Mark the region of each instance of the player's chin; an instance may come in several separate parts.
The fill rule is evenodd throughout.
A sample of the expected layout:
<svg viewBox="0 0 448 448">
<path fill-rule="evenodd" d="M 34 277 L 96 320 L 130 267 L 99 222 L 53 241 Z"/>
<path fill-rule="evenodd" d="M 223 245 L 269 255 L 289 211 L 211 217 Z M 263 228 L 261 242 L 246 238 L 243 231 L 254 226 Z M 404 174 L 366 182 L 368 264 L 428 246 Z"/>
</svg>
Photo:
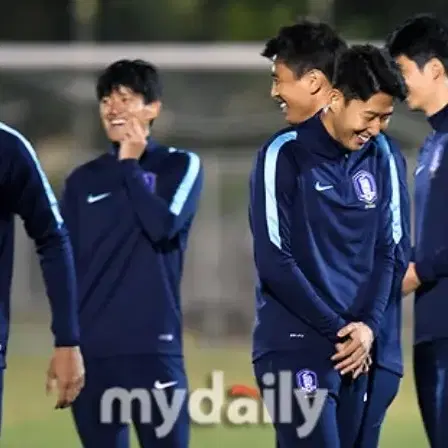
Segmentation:
<svg viewBox="0 0 448 448">
<path fill-rule="evenodd" d="M 124 130 L 118 129 L 113 127 L 109 127 L 107 128 L 106 129 L 106 133 L 109 140 L 115 142 L 119 142 L 123 140 L 124 136 Z"/>
<path fill-rule="evenodd" d="M 355 151 L 359 150 L 366 144 L 368 140 L 363 139 L 359 136 L 355 134 L 350 140 L 346 146 L 347 146 L 347 148 L 353 151 Z"/>
</svg>

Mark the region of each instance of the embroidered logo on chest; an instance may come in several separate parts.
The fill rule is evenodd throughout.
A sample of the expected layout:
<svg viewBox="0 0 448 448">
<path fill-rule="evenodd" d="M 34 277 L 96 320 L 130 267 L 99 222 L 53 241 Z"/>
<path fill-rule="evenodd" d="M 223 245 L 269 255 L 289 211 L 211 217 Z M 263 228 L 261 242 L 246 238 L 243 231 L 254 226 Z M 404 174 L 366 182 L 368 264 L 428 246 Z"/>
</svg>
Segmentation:
<svg viewBox="0 0 448 448">
<path fill-rule="evenodd" d="M 155 173 L 149 172 L 145 172 L 143 176 L 144 181 L 148 188 L 152 193 L 155 193 L 156 189 L 156 184 L 157 176 Z"/>
<path fill-rule="evenodd" d="M 441 161 L 444 151 L 444 145 L 440 144 L 436 147 L 436 148 L 433 154 L 429 168 L 429 172 L 431 177 L 433 177 L 438 169 L 440 165 Z"/>
<path fill-rule="evenodd" d="M 372 174 L 364 170 L 360 170 L 353 177 L 353 182 L 356 194 L 359 200 L 366 203 L 369 207 L 373 205 L 377 198 L 377 188 L 375 180 Z"/>
</svg>

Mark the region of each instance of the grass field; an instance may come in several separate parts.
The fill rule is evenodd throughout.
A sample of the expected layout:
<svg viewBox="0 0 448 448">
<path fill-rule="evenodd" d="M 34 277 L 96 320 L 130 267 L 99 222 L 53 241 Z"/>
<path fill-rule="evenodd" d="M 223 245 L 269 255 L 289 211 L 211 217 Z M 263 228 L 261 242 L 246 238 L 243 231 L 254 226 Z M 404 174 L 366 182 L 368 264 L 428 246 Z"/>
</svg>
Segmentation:
<svg viewBox="0 0 448 448">
<path fill-rule="evenodd" d="M 6 387 L 4 406 L 4 419 L 2 440 L 0 444 L 1 448 L 82 448 L 73 429 L 69 411 L 53 411 L 54 397 L 46 397 L 44 391 L 47 357 L 42 352 L 47 336 L 25 332 L 22 327 L 18 327 L 13 331 L 12 344 L 5 377 Z M 188 372 L 193 387 L 205 387 L 208 373 L 214 370 L 221 370 L 225 372 L 225 378 L 228 385 L 236 383 L 253 384 L 251 367 L 248 347 L 230 346 L 223 348 L 198 347 L 190 337 L 186 344 L 186 355 Z M 392 406 L 385 424 L 380 448 L 396 448 L 400 446 L 419 448 L 424 448 L 428 446 L 424 436 L 416 405 L 410 366 L 407 364 L 405 377 L 398 397 Z M 219 426 L 206 428 L 193 427 L 190 447 L 194 448 L 227 447 L 244 448 L 248 447 L 267 448 L 273 447 L 273 435 L 270 427 L 234 427 Z M 138 447 L 134 440 L 133 447 Z"/>
</svg>

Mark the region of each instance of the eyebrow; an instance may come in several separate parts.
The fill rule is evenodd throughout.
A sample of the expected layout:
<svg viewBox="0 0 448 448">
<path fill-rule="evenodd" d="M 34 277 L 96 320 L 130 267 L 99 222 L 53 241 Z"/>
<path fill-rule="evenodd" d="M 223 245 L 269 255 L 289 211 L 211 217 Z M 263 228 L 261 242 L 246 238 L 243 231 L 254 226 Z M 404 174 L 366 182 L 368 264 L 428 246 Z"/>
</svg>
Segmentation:
<svg viewBox="0 0 448 448">
<path fill-rule="evenodd" d="M 395 111 L 391 110 L 385 113 L 381 113 L 373 110 L 368 110 L 363 112 L 365 113 L 363 114 L 368 115 L 390 115 Z"/>
</svg>

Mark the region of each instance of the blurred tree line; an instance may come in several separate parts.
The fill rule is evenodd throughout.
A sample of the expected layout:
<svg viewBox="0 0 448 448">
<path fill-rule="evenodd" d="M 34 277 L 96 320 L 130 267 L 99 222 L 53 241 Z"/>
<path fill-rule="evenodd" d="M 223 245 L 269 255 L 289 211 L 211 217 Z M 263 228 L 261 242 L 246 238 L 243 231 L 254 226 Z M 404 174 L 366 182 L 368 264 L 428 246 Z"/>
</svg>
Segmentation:
<svg viewBox="0 0 448 448">
<path fill-rule="evenodd" d="M 0 41 L 66 41 L 73 40 L 122 41 L 215 41 L 263 40 L 275 33 L 280 25 L 289 23 L 299 16 L 308 15 L 331 21 L 338 31 L 348 38 L 381 39 L 399 22 L 411 14 L 428 11 L 448 18 L 448 2 L 444 0 L 427 0 L 426 10 L 422 10 L 422 0 L 378 0 L 371 2 L 354 0 L 166 0 L 2 0 L 2 13 L 0 17 Z"/>
</svg>

